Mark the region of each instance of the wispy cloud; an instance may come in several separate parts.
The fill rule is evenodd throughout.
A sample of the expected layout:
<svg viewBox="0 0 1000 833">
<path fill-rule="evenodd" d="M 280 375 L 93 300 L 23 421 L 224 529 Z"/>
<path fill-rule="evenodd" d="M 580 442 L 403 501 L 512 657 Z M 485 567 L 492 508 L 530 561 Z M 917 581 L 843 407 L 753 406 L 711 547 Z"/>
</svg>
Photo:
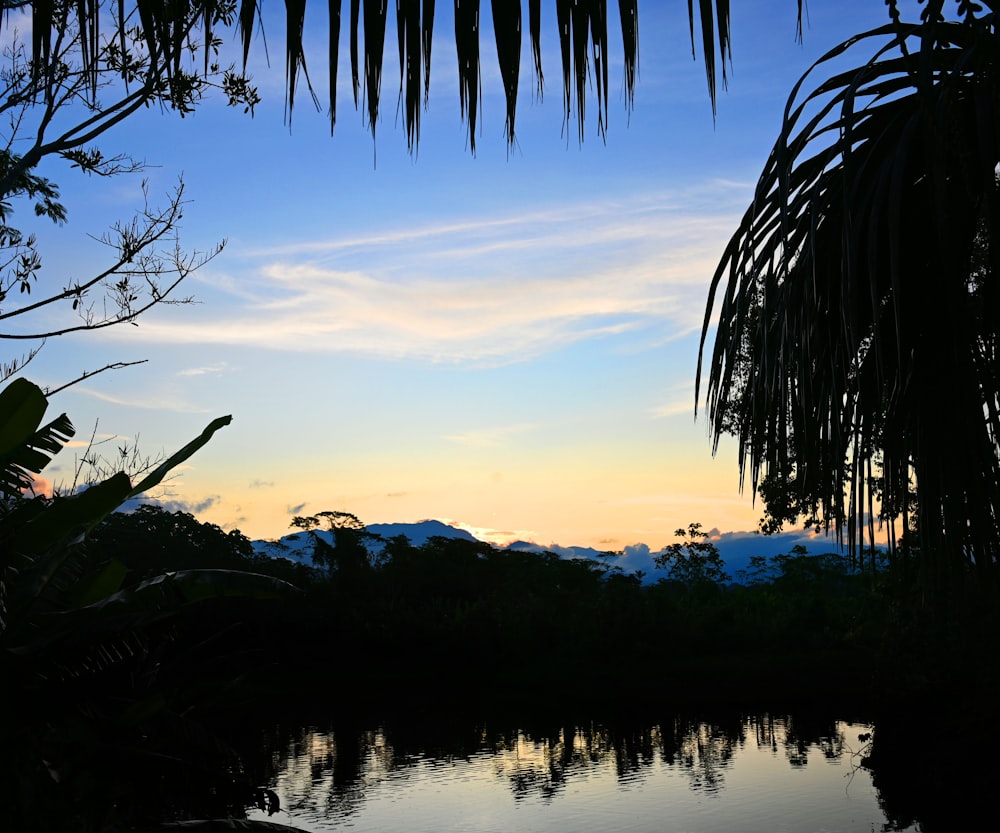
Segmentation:
<svg viewBox="0 0 1000 833">
<path fill-rule="evenodd" d="M 700 327 L 707 284 L 735 217 L 723 196 L 714 211 L 683 195 L 654 195 L 625 201 L 563 206 L 527 213 L 381 231 L 361 237 L 306 241 L 275 249 L 240 252 L 249 265 L 233 303 L 203 320 L 146 319 L 130 336 L 159 342 L 246 345 L 268 349 L 320 353 L 341 352 L 386 358 L 483 365 L 507 364 L 527 359 L 588 339 L 628 336 L 629 344 L 651 347 Z M 209 366 L 189 373 L 218 372 L 221 367 Z M 717 186 L 723 195 L 733 186 Z"/>
<path fill-rule="evenodd" d="M 176 375 L 186 377 L 209 375 L 217 375 L 225 372 L 231 369 L 229 364 L 225 362 L 220 362 L 212 365 L 188 368 L 178 371 Z"/>
<path fill-rule="evenodd" d="M 173 397 L 161 395 L 151 396 L 147 394 L 121 395 L 116 395 L 77 384 L 73 389 L 74 392 L 108 403 L 128 407 L 152 410 L 163 412 L 186 413 L 209 413 L 211 409 L 194 405 Z"/>
<path fill-rule="evenodd" d="M 649 409 L 648 414 L 655 419 L 665 418 L 682 415 L 693 419 L 695 403 L 694 382 L 690 381 L 672 387 L 667 390 L 661 403 Z M 698 414 L 700 418 L 704 410 L 699 403 Z"/>
<path fill-rule="evenodd" d="M 482 448 L 502 446 L 513 436 L 532 430 L 536 426 L 529 424 L 514 425 L 472 430 L 463 433 L 443 436 L 445 440 L 463 446 L 475 448 Z"/>
</svg>

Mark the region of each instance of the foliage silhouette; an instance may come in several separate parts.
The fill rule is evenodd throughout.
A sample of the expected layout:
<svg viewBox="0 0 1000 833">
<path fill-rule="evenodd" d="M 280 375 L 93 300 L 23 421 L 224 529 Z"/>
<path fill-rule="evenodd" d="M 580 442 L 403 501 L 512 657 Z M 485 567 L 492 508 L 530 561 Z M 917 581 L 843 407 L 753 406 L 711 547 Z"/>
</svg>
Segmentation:
<svg viewBox="0 0 1000 833">
<path fill-rule="evenodd" d="M 699 678 L 686 687 L 693 698 L 720 699 L 780 690 L 790 676 L 816 680 L 815 690 L 795 689 L 807 697 L 856 685 L 865 691 L 874 655 L 885 639 L 888 604 L 881 603 L 877 586 L 850 568 L 845 557 L 788 556 L 765 561 L 766 580 L 744 585 L 725 583 L 718 559 L 703 556 L 703 568 L 689 584 L 667 577 L 650 586 L 595 559 L 564 559 L 554 554 L 498 549 L 486 543 L 436 537 L 417 547 L 400 537 L 385 541 L 356 529 L 370 552 L 365 568 L 351 572 L 294 565 L 280 557 L 253 566 L 258 571 L 297 569 L 304 596 L 295 604 L 263 609 L 252 627 L 255 641 L 282 660 L 284 684 L 296 692 L 315 691 L 345 704 L 391 702 L 399 696 L 420 701 L 467 696 L 488 699 L 529 697 L 531 691 L 572 680 L 573 696 L 654 698 L 672 690 L 676 680 L 696 668 Z M 853 668 L 839 681 L 828 681 L 827 667 L 846 653 L 854 656 Z M 320 561 L 336 563 L 337 544 L 320 550 Z M 739 667 L 743 682 L 735 688 L 729 678 Z M 340 681 L 332 690 L 327 683 L 333 668 Z M 522 680 L 534 681 L 530 689 L 520 690 Z M 111 517 L 107 525 L 130 523 Z"/>
<path fill-rule="evenodd" d="M 257 0 L 234 0 L 186 0 L 182 3 L 121 5 L 117 13 L 134 22 L 150 53 L 191 42 L 204 55 L 206 72 L 219 30 L 234 26 L 242 42 L 244 69 L 263 10 Z M 579 136 L 582 141 L 587 89 L 591 83 L 597 96 L 598 130 L 603 135 L 608 125 L 608 13 L 606 0 L 588 3 L 572 3 L 556 0 L 555 7 L 560 43 L 563 111 L 568 125 L 575 102 Z M 425 104 L 429 95 L 431 50 L 436 4 L 411 0 L 395 4 L 399 67 L 399 96 L 408 146 L 415 151 L 419 138 L 421 94 Z M 360 91 L 367 104 L 367 122 L 373 136 L 378 122 L 385 52 L 386 4 L 381 0 L 352 0 L 348 28 L 354 105 L 358 108 Z M 479 2 L 455 4 L 454 25 L 461 113 L 466 124 L 470 150 L 475 152 L 480 85 Z M 497 57 L 506 100 L 506 132 L 509 144 L 514 144 L 522 27 L 522 3 L 506 2 L 491 5 Z M 726 61 L 730 58 L 730 0 L 699 0 L 700 40 L 713 114 L 720 77 L 727 83 Z M 320 106 L 309 77 L 303 43 L 306 24 L 306 2 L 286 2 L 285 60 L 287 116 L 290 123 L 302 79 L 315 106 Z M 638 0 L 622 0 L 619 4 L 626 106 L 632 107 L 638 60 Z M 337 119 L 337 76 L 342 23 L 342 4 L 338 1 L 328 5 L 329 52 L 327 59 L 331 134 Z M 33 59 L 44 63 L 59 30 L 52 18 L 49 3 L 30 2 L 33 12 Z M 528 29 L 539 96 L 543 87 L 541 56 L 541 0 L 528 0 Z M 72 23 L 85 45 L 97 41 L 100 13 L 96 4 L 77 7 Z M 168 90 L 184 93 L 200 81 L 200 76 L 171 62 L 169 54 L 163 62 Z M 696 48 L 694 3 L 688 2 L 692 56 Z M 84 55 L 86 68 L 98 63 L 94 48 Z M 797 0 L 800 35 L 803 0 Z M 198 44 L 196 26 L 202 25 Z"/>
<path fill-rule="evenodd" d="M 176 293 L 183 280 L 221 252 L 224 242 L 205 252 L 186 252 L 180 247 L 178 230 L 186 203 L 183 180 L 167 197 L 165 207 L 153 204 L 145 181 L 142 185 L 143 204 L 130 221 L 120 221 L 102 235 L 92 237 L 106 252 L 108 264 L 88 275 L 55 282 L 46 270 L 35 237 L 14 221 L 20 209 L 62 225 L 69 214 L 49 173 L 58 163 L 92 176 L 111 177 L 142 172 L 147 165 L 126 154 L 108 154 L 97 144 L 107 132 L 150 105 L 185 115 L 211 90 L 219 90 L 230 104 L 252 110 L 258 96 L 244 74 L 218 64 L 219 41 L 203 43 L 204 65 L 195 60 L 191 38 L 200 25 L 220 25 L 232 13 L 222 3 L 214 11 L 171 3 L 171 36 L 148 40 L 132 21 L 118 18 L 123 10 L 109 2 L 15 4 L 32 8 L 30 44 L 20 35 L 6 5 L 0 27 L 7 26 L 0 64 L 0 112 L 5 125 L 0 134 L 0 340 L 30 346 L 0 365 L 0 383 L 15 376 L 34 357 L 47 338 L 130 323 L 154 306 L 190 302 Z M 82 373 L 82 378 L 129 363 L 112 363 L 97 371 Z M 98 35 L 97 18 L 101 18 L 104 34 Z M 81 27 L 86 14 L 94 18 Z"/>
<path fill-rule="evenodd" d="M 919 554 L 916 562 L 924 594 L 945 599 L 971 582 L 995 591 L 1000 530 L 1000 398 L 996 372 L 998 323 L 993 274 L 1000 256 L 1000 194 L 995 171 L 999 157 L 996 3 L 958 3 L 956 20 L 946 19 L 944 0 L 926 2 L 919 23 L 903 23 L 896 1 L 888 3 L 892 22 L 832 48 L 796 86 L 789 100 L 781 132 L 758 183 L 754 200 L 729 244 L 714 276 L 704 325 L 698 376 L 707 373 L 707 404 L 715 439 L 729 430 L 738 435 L 741 473 L 756 488 L 776 477 L 796 505 L 843 531 L 854 551 L 866 540 L 872 548 L 879 502 L 887 510 L 891 555 L 896 555 L 896 512 L 908 530 L 911 486 L 915 489 Z M 704 350 L 717 302 L 720 319 L 712 352 Z M 871 51 L 847 70 L 831 68 L 867 48 Z M 825 73 L 809 93 L 802 92 L 817 73 Z"/>
<path fill-rule="evenodd" d="M 171 790 L 183 783 L 195 793 L 182 763 L 222 756 L 226 751 L 196 718 L 198 705 L 225 696 L 229 690 L 207 665 L 205 632 L 181 658 L 171 653 L 172 629 L 184 620 L 179 614 L 205 601 L 232 597 L 277 599 L 293 589 L 275 578 L 228 570 L 185 570 L 126 584 L 128 569 L 117 559 L 101 559 L 81 545 L 87 534 L 123 501 L 156 486 L 168 472 L 202 447 L 230 418 L 215 419 L 201 434 L 135 484 L 122 472 L 73 495 L 28 498 L 22 493 L 75 432 L 66 415 L 42 425 L 48 403 L 40 388 L 19 378 L 0 390 L 0 663 L 11 717 L 0 730 L 4 754 L 1 778 L 5 819 L 20 831 L 64 829 L 103 831 L 180 811 L 184 805 Z M 198 772 L 204 789 L 213 776 L 208 768 Z"/>
</svg>

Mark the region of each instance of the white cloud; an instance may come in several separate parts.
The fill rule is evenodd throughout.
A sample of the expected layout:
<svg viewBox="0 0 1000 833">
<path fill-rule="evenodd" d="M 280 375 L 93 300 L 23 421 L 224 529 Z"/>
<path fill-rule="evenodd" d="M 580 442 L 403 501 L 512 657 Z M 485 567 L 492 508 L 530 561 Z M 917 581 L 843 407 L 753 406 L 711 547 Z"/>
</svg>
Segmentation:
<svg viewBox="0 0 1000 833">
<path fill-rule="evenodd" d="M 162 412 L 185 413 L 209 413 L 211 409 L 193 405 L 166 395 L 151 396 L 147 394 L 137 394 L 129 396 L 118 396 L 81 385 L 73 387 L 74 392 L 111 404 Z"/>
<path fill-rule="evenodd" d="M 459 529 L 463 529 L 473 535 L 477 540 L 503 547 L 520 540 L 529 541 L 536 537 L 537 533 L 531 530 L 500 530 L 488 527 L 483 527 L 466 524 L 455 520 L 442 518 L 441 522 Z"/>
<path fill-rule="evenodd" d="M 676 386 L 670 389 L 665 397 L 665 401 L 649 410 L 650 416 L 654 418 L 665 418 L 680 415 L 685 415 L 693 419 L 695 402 L 694 386 L 692 382 Z M 698 413 L 700 418 L 703 414 L 703 407 L 700 402 Z"/>
<path fill-rule="evenodd" d="M 231 369 L 230 365 L 225 362 L 221 362 L 211 365 L 188 368 L 178 371 L 176 375 L 185 377 L 190 376 L 217 375 L 225 372 Z"/>
<path fill-rule="evenodd" d="M 535 426 L 530 424 L 515 425 L 474 430 L 452 435 L 446 435 L 442 438 L 456 444 L 468 447 L 479 448 L 503 446 L 512 436 L 532 430 Z"/>
<path fill-rule="evenodd" d="M 411 358 L 434 362 L 497 365 L 525 360 L 584 340 L 628 335 L 631 349 L 648 349 L 701 328 L 707 284 L 734 218 L 728 210 L 691 215 L 689 200 L 654 195 L 625 201 L 563 206 L 551 210 L 410 228 L 380 230 L 368 236 L 302 242 L 277 249 L 241 253 L 251 264 L 245 278 L 226 277 L 213 288 L 241 287 L 199 321 L 148 316 L 128 336 L 154 342 L 245 345 L 268 349 L 316 353 L 350 353 L 390 359 Z"/>
</svg>

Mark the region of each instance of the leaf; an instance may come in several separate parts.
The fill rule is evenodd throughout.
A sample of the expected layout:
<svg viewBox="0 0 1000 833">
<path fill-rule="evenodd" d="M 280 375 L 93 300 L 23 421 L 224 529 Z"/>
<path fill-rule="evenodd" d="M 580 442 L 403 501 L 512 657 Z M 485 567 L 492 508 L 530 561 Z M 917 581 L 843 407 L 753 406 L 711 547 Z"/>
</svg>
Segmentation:
<svg viewBox="0 0 1000 833">
<path fill-rule="evenodd" d="M 826 53 L 796 84 L 786 106 L 781 132 L 760 176 L 754 197 L 713 276 L 704 322 L 696 388 L 699 396 L 705 346 L 715 306 L 720 311 L 705 393 L 715 441 L 730 429 L 739 437 L 740 471 L 756 489 L 766 477 L 795 493 L 785 505 L 823 513 L 822 521 L 844 529 L 855 553 L 866 523 L 871 534 L 877 500 L 891 525 L 907 505 L 911 479 L 916 483 L 923 563 L 937 562 L 929 571 L 995 570 L 1000 549 L 1000 454 L 997 447 L 1000 387 L 994 367 L 1000 326 L 992 280 L 974 285 L 972 259 L 978 247 L 992 257 L 1000 247 L 1000 191 L 994 170 L 1000 154 L 1000 80 L 997 76 L 997 31 L 991 17 L 961 21 L 888 25 L 857 35 Z M 846 71 L 838 69 L 803 93 L 808 80 L 871 45 L 870 55 Z"/>
<path fill-rule="evenodd" d="M 40 554 L 58 545 L 65 547 L 78 543 L 93 526 L 127 499 L 131 490 L 131 481 L 125 473 L 119 473 L 72 496 L 57 498 L 13 536 L 12 543 L 14 548 L 26 553 Z"/>
<path fill-rule="evenodd" d="M 84 607 L 97 602 L 120 590 L 128 571 L 127 567 L 118 559 L 113 559 L 101 567 L 99 572 L 88 581 L 75 589 L 70 595 L 69 604 L 74 607 Z"/>
<path fill-rule="evenodd" d="M 301 593 L 299 589 L 284 581 L 267 575 L 233 570 L 201 569 L 166 573 L 144 581 L 134 587 L 121 590 L 83 609 L 113 614 L 118 617 L 124 613 L 148 613 L 152 611 L 174 610 L 180 607 L 218 598 L 240 598 L 262 600 L 274 600 Z"/>
<path fill-rule="evenodd" d="M 213 420 L 198 437 L 190 442 L 158 466 L 137 485 L 131 491 L 128 497 L 133 497 L 148 491 L 158 485 L 171 470 L 185 461 L 211 440 L 212 436 L 221 428 L 231 424 L 232 416 L 228 415 Z"/>
<path fill-rule="evenodd" d="M 506 133 L 508 146 L 513 146 L 515 142 L 515 125 L 519 69 L 521 50 L 521 11 L 519 3 L 509 3 L 502 0 L 492 0 L 492 13 L 497 53 L 506 101 Z"/>
<path fill-rule="evenodd" d="M 41 389 L 24 378 L 18 378 L 6 386 L 0 393 L 0 455 L 5 455 L 20 447 L 37 429 L 45 413 L 48 403 Z"/>
<path fill-rule="evenodd" d="M 38 428 L 47 408 L 47 400 L 39 387 L 21 377 L 8 385 L 0 393 L 0 495 L 14 497 L 31 485 L 31 474 L 39 474 L 52 458 L 75 433 L 75 428 L 64 413 L 42 428 Z"/>
<path fill-rule="evenodd" d="M 300 829 L 272 822 L 251 820 L 233 819 L 217 819 L 215 820 L 188 820 L 169 822 L 162 824 L 159 829 L 165 831 L 177 830 L 186 833 L 224 833 L 228 831 L 244 831 L 248 833 L 302 833 Z"/>
</svg>

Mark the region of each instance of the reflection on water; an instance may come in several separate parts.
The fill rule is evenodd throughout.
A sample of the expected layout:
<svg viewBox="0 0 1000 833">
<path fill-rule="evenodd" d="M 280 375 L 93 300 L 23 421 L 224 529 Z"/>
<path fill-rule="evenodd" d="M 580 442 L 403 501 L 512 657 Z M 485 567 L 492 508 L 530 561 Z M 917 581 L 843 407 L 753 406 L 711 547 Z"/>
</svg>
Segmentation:
<svg viewBox="0 0 1000 833">
<path fill-rule="evenodd" d="M 810 722 L 785 716 L 762 715 L 718 723 L 682 718 L 640 728 L 596 725 L 569 725 L 527 730 L 478 725 L 408 727 L 389 724 L 365 730 L 321 730 L 313 726 L 289 733 L 274 729 L 269 738 L 270 770 L 265 776 L 281 800 L 283 811 L 270 819 L 313 831 L 528 831 L 836 831 L 877 831 L 897 829 L 886 821 L 869 773 L 859 766 L 871 727 L 843 722 Z"/>
</svg>

